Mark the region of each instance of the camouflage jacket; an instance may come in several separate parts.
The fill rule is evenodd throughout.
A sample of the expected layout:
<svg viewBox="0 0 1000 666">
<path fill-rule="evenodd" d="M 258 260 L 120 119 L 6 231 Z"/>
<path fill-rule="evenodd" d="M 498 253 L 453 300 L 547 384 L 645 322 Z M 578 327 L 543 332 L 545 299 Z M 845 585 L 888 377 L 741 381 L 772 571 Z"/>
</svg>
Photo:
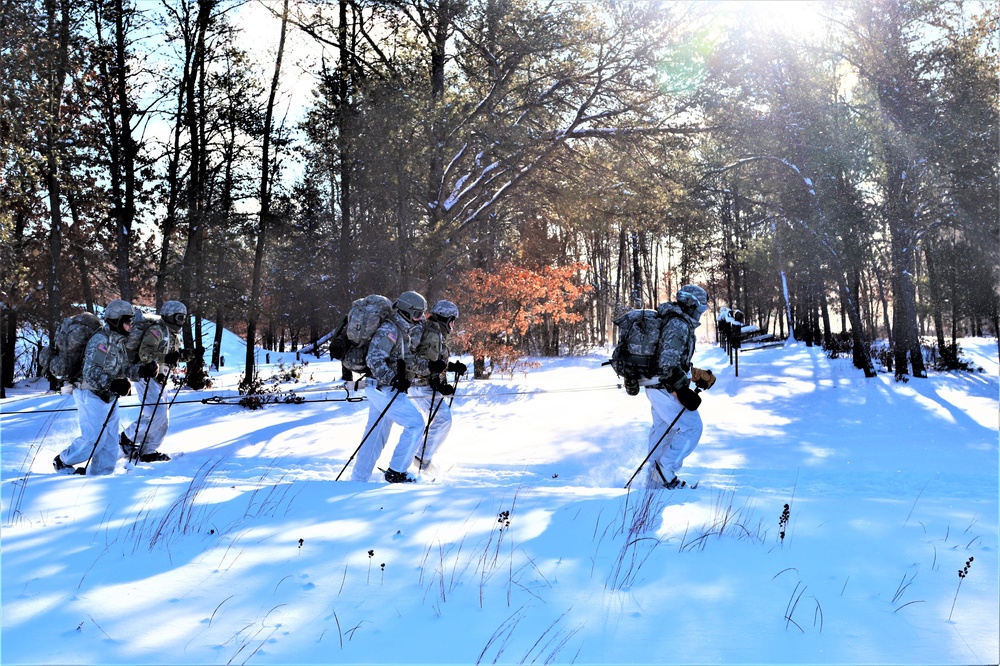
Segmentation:
<svg viewBox="0 0 1000 666">
<path fill-rule="evenodd" d="M 430 361 L 441 360 L 447 362 L 449 358 L 449 349 L 447 344 L 448 328 L 446 324 L 425 319 L 414 325 L 410 332 L 410 354 L 407 359 L 408 375 L 412 376 L 414 383 L 418 385 L 427 385 L 431 374 L 428 365 Z"/>
<path fill-rule="evenodd" d="M 85 350 L 80 388 L 92 391 L 107 401 L 111 396 L 110 386 L 112 381 L 126 376 L 130 365 L 125 343 L 127 337 L 111 331 L 105 326 L 91 337 Z"/>
<path fill-rule="evenodd" d="M 372 376 L 383 386 L 391 384 L 396 375 L 397 363 L 399 359 L 407 360 L 408 346 L 408 336 L 413 325 L 397 312 L 392 318 L 382 324 L 373 335 L 368 348 L 366 362 Z"/>
<path fill-rule="evenodd" d="M 691 369 L 691 362 L 695 349 L 695 329 L 700 325 L 699 321 L 688 315 L 676 303 L 663 303 L 657 309 L 658 316 L 664 319 L 660 329 L 658 365 L 658 372 L 661 377 L 669 375 L 672 369 L 676 367 L 685 373 L 686 380 L 682 386 L 687 386 L 690 380 L 688 374 Z M 679 384 L 676 388 L 682 388 Z"/>
<path fill-rule="evenodd" d="M 178 332 L 171 331 L 169 326 L 161 321 L 156 321 L 150 325 L 143 334 L 134 358 L 130 359 L 131 363 L 128 374 L 131 379 L 139 379 L 138 371 L 141 366 L 152 361 L 158 364 L 157 374 L 164 374 L 170 371 L 165 361 L 166 354 L 170 352 L 180 352 L 183 343 Z"/>
</svg>

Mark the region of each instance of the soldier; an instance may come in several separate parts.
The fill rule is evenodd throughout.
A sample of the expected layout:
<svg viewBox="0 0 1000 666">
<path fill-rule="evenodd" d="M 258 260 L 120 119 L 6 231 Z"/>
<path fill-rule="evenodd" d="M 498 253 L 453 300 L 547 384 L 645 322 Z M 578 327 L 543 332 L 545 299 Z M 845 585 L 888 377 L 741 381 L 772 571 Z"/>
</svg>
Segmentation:
<svg viewBox="0 0 1000 666">
<path fill-rule="evenodd" d="M 82 376 L 73 391 L 81 434 L 65 449 L 55 457 L 53 464 L 56 471 L 61 473 L 112 474 L 119 455 L 118 441 L 119 423 L 118 397 L 129 394 L 132 385 L 125 376 L 129 368 L 128 357 L 125 344 L 134 316 L 133 306 L 127 301 L 113 300 L 106 306 L 104 315 L 105 325 L 90 338 L 85 349 Z M 84 467 L 73 469 L 78 463 L 87 463 Z"/>
<path fill-rule="evenodd" d="M 143 398 L 137 420 L 129 425 L 120 435 L 120 446 L 125 456 L 145 462 L 170 461 L 170 456 L 158 450 L 166 435 L 169 425 L 169 406 L 164 398 L 167 380 L 174 367 L 188 356 L 182 348 L 180 330 L 187 320 L 186 306 L 180 301 L 172 300 L 164 303 L 159 310 L 159 317 L 153 319 L 141 332 L 137 325 L 129 340 L 131 366 L 129 376 L 135 383 L 135 393 Z"/>
<path fill-rule="evenodd" d="M 702 420 L 697 410 L 702 398 L 690 388 L 691 374 L 695 374 L 699 388 L 709 388 L 714 381 L 714 375 L 690 366 L 695 349 L 695 330 L 700 324 L 700 318 L 707 309 L 708 297 L 704 289 L 696 285 L 685 285 L 678 291 L 676 302 L 660 304 L 656 314 L 663 319 L 660 330 L 658 365 L 658 376 L 652 385 L 646 385 L 646 395 L 650 402 L 653 422 L 649 431 L 648 440 L 651 453 L 649 482 L 651 486 L 671 489 L 687 485 L 675 475 L 685 459 L 698 444 L 703 428 Z"/>
<path fill-rule="evenodd" d="M 416 292 L 408 291 L 400 295 L 393 304 L 393 316 L 379 327 L 372 337 L 366 357 L 367 365 L 372 375 L 367 381 L 366 392 L 369 403 L 369 416 L 365 431 L 367 438 L 359 450 L 352 473 L 352 480 L 367 482 L 386 443 L 393 423 L 401 424 L 404 428 L 384 476 L 389 483 L 412 482 L 416 479 L 406 471 L 421 440 L 424 424 L 423 417 L 406 394 L 410 387 L 405 360 L 409 353 L 408 349 L 410 329 L 423 318 L 427 305 L 423 296 Z"/>
<path fill-rule="evenodd" d="M 411 359 L 408 365 L 413 375 L 412 386 L 409 393 L 411 400 L 427 418 L 423 441 L 414 459 L 420 470 L 428 469 L 433 457 L 449 433 L 452 423 L 451 409 L 444 397 L 454 395 L 455 388 L 447 382 L 446 372 L 455 372 L 461 376 L 468 368 L 459 361 L 449 361 L 449 350 L 447 342 L 453 326 L 459 315 L 458 307 L 449 300 L 439 300 L 431 309 L 428 317 L 415 325 L 410 334 Z"/>
</svg>

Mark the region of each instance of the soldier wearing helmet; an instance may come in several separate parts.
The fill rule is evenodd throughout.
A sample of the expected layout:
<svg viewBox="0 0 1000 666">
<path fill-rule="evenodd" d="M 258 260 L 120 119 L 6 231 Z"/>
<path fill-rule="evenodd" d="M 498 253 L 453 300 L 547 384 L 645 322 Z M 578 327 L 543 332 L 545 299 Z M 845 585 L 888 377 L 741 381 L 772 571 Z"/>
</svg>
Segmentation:
<svg viewBox="0 0 1000 666">
<path fill-rule="evenodd" d="M 648 437 L 651 454 L 649 484 L 654 487 L 676 488 L 687 484 L 676 476 L 686 457 L 692 452 L 699 442 L 703 427 L 701 417 L 696 411 L 702 399 L 690 387 L 692 373 L 697 375 L 696 385 L 700 388 L 709 388 L 714 381 L 712 373 L 692 367 L 691 362 L 695 349 L 695 331 L 708 305 L 708 295 L 700 286 L 689 284 L 677 291 L 676 302 L 661 303 L 656 312 L 663 321 L 660 329 L 658 365 L 658 377 L 646 384 L 646 395 L 650 402 L 653 421 Z"/>
<path fill-rule="evenodd" d="M 84 351 L 82 378 L 73 393 L 81 435 L 54 458 L 53 465 L 57 473 L 112 474 L 119 455 L 118 444 L 119 418 L 118 397 L 128 395 L 132 385 L 126 377 L 129 365 L 125 342 L 133 321 L 134 307 L 125 300 L 112 300 L 106 305 L 104 313 L 105 326 L 91 336 Z M 86 463 L 84 467 L 73 469 L 78 463 Z"/>
<path fill-rule="evenodd" d="M 393 317 L 381 325 L 373 335 L 367 351 L 366 362 L 372 376 L 367 380 L 366 389 L 369 405 L 369 415 L 365 433 L 370 433 L 358 452 L 351 478 L 355 481 L 368 481 L 390 434 L 392 422 L 399 424 L 404 428 L 384 475 L 387 482 L 393 483 L 415 481 L 414 477 L 406 472 L 421 441 L 424 424 L 423 416 L 406 394 L 411 385 L 406 361 L 409 356 L 409 335 L 413 326 L 423 319 L 427 306 L 426 299 L 418 292 L 408 291 L 401 294 L 393 304 Z"/>
<path fill-rule="evenodd" d="M 170 461 L 170 456 L 158 450 L 166 435 L 169 425 L 169 407 L 164 397 L 167 379 L 180 360 L 187 360 L 191 356 L 182 349 L 181 328 L 187 321 L 187 309 L 183 302 L 171 300 L 161 304 L 156 318 L 147 315 L 151 320 L 146 326 L 135 326 L 129 339 L 130 361 L 130 377 L 136 384 L 136 394 L 142 397 L 142 405 L 136 421 L 127 426 L 120 436 L 120 447 L 125 455 L 143 462 Z"/>
<path fill-rule="evenodd" d="M 455 388 L 447 382 L 446 372 L 454 372 L 458 375 L 464 374 L 468 367 L 460 361 L 449 361 L 448 339 L 453 326 L 459 315 L 458 307 L 449 300 L 438 300 L 431 309 L 428 317 L 414 326 L 410 334 L 411 356 L 408 367 L 412 368 L 413 384 L 409 393 L 411 400 L 425 416 L 427 421 L 422 443 L 414 459 L 420 471 L 428 468 L 434 455 L 446 438 L 451 428 L 452 420 L 450 405 L 444 398 L 454 394 Z"/>
</svg>

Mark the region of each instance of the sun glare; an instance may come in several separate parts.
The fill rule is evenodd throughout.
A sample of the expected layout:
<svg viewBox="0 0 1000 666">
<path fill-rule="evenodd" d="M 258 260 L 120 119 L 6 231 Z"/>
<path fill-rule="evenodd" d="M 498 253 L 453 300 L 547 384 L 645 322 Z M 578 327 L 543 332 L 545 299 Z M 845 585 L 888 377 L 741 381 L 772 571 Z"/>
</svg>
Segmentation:
<svg viewBox="0 0 1000 666">
<path fill-rule="evenodd" d="M 718 4 L 718 11 L 744 21 L 750 21 L 765 30 L 775 30 L 793 36 L 809 37 L 819 34 L 824 28 L 821 16 L 823 2 L 811 0 L 726 0 Z"/>
</svg>

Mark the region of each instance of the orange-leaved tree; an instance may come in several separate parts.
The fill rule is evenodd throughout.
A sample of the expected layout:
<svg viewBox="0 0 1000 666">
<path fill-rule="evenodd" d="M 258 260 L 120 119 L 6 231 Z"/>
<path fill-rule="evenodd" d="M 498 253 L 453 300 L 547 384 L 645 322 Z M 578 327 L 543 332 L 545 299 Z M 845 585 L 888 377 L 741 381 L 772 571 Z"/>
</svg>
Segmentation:
<svg viewBox="0 0 1000 666">
<path fill-rule="evenodd" d="M 583 319 L 581 302 L 592 287 L 581 283 L 580 275 L 588 268 L 582 262 L 560 267 L 544 267 L 534 270 L 505 263 L 488 270 L 473 269 L 461 274 L 452 298 L 460 307 L 461 317 L 456 336 L 463 349 L 474 357 L 475 378 L 488 378 L 494 370 L 505 376 L 538 365 L 524 360 L 524 355 L 537 336 L 551 337 L 553 330 L 558 337 L 559 325 L 577 323 Z M 490 367 L 485 366 L 488 358 Z"/>
</svg>

